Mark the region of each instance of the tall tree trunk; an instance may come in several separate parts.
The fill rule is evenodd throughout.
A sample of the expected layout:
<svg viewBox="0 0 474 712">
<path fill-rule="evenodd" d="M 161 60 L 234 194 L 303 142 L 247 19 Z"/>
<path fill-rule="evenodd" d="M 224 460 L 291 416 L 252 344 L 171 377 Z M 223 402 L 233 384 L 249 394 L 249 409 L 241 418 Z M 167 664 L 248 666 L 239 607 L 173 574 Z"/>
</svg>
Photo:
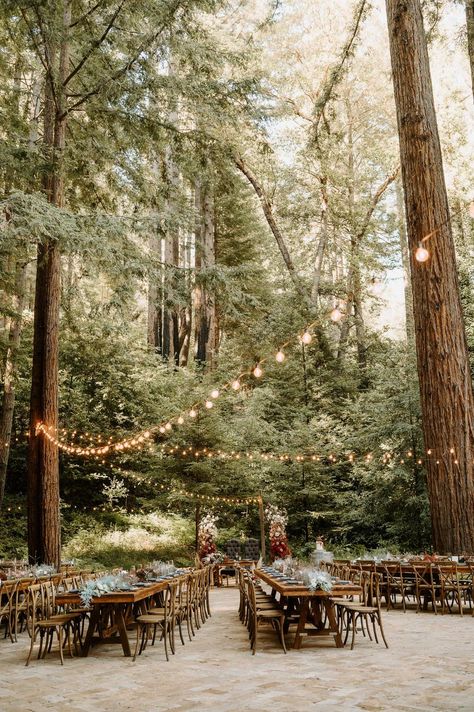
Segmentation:
<svg viewBox="0 0 474 712">
<path fill-rule="evenodd" d="M 194 247 L 195 243 L 195 235 L 193 230 L 186 233 L 180 263 L 183 275 L 181 279 L 184 285 L 184 291 L 186 295 L 186 305 L 181 309 L 180 320 L 180 336 L 179 341 L 180 351 L 179 362 L 182 367 L 188 365 L 192 334 L 193 303 L 192 302 L 193 287 L 194 267 L 193 258 L 195 251 Z M 189 194 L 190 204 L 194 199 L 194 194 L 192 189 Z"/>
<path fill-rule="evenodd" d="M 398 224 L 398 228 L 404 280 L 405 325 L 407 343 L 409 347 L 415 346 L 415 335 L 413 305 L 413 296 L 411 283 L 410 266 L 410 260 L 404 208 L 403 188 L 400 180 L 396 180 L 396 187 L 397 212 Z"/>
<path fill-rule="evenodd" d="M 352 106 L 348 97 L 346 102 L 348 125 L 348 203 L 351 228 L 349 271 L 347 281 L 347 298 L 346 307 L 347 315 L 341 329 L 338 357 L 343 355 L 349 333 L 351 312 L 353 311 L 356 334 L 357 358 L 361 380 L 361 385 L 365 385 L 367 361 L 366 353 L 365 328 L 362 307 L 362 290 L 360 266 L 360 244 L 365 234 L 365 229 L 361 234 L 356 224 L 355 211 L 355 179 Z"/>
<path fill-rule="evenodd" d="M 0 509 L 3 501 L 10 447 L 15 398 L 15 382 L 17 366 L 16 356 L 20 341 L 21 329 L 25 295 L 27 265 L 26 260 L 23 264 L 18 262 L 16 266 L 15 285 L 15 292 L 12 302 L 12 309 L 14 313 L 10 320 L 9 337 L 3 377 L 3 390 L 2 407 L 0 419 Z"/>
<path fill-rule="evenodd" d="M 160 333 L 161 311 L 162 306 L 159 298 L 160 292 L 159 278 L 156 274 L 162 271 L 154 268 L 148 282 L 147 309 L 147 344 L 150 350 L 157 351 L 161 350 L 161 337 Z M 157 263 L 161 263 L 161 239 L 154 233 L 150 239 L 150 250 L 152 258 Z"/>
<path fill-rule="evenodd" d="M 201 273 L 215 266 L 215 229 L 214 202 L 210 186 L 203 183 L 196 185 L 195 195 L 197 216 L 196 245 L 196 278 L 195 301 L 195 360 L 208 370 L 212 370 L 215 366 L 218 347 L 218 334 L 215 297 L 208 285 L 203 282 Z"/>
<path fill-rule="evenodd" d="M 328 203 L 327 176 L 321 174 L 320 178 L 321 200 L 321 229 L 316 254 L 311 295 L 311 300 L 314 305 L 317 305 L 321 280 L 324 255 L 328 239 Z"/>
<path fill-rule="evenodd" d="M 466 19 L 467 35 L 468 50 L 470 63 L 473 98 L 474 100 L 474 0 L 465 0 Z"/>
<path fill-rule="evenodd" d="M 419 0 L 386 0 L 388 25 L 397 116 L 410 252 L 418 369 L 425 447 L 433 453 L 427 460 L 427 480 L 430 503 L 434 547 L 440 552 L 474 551 L 474 401 L 467 346 L 460 300 L 454 248 L 433 97 L 427 48 Z M 424 243 L 430 249 L 430 259 L 424 263 L 417 263 L 415 252 L 421 240 L 429 234 L 431 238 Z"/>
<path fill-rule="evenodd" d="M 59 467 L 58 448 L 52 441 L 37 432 L 37 424 L 44 423 L 55 435 L 58 424 L 58 351 L 61 260 L 59 246 L 55 240 L 48 240 L 38 245 L 34 320 L 32 379 L 30 407 L 30 425 L 28 463 L 28 547 L 30 560 L 42 562 L 60 566 L 61 542 L 59 500 Z M 68 71 L 69 57 L 68 29 L 71 21 L 71 7 L 70 0 L 63 2 L 63 28 L 59 51 L 55 40 L 50 37 L 45 37 L 45 50 L 48 67 L 45 86 L 44 117 L 44 152 L 50 168 L 44 174 L 42 187 L 49 201 L 60 208 L 64 205 L 63 155 L 65 146 L 66 120 L 63 86 Z"/>
</svg>

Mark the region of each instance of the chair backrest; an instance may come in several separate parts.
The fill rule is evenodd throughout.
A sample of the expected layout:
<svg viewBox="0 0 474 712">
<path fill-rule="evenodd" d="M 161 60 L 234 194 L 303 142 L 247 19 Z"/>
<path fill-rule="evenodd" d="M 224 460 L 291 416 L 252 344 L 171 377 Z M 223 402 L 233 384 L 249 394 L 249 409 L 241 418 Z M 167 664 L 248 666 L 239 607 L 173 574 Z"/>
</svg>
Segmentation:
<svg viewBox="0 0 474 712">
<path fill-rule="evenodd" d="M 232 559 L 236 559 L 240 557 L 240 540 L 233 538 L 235 539 L 230 539 L 227 543 L 225 548 L 227 556 Z"/>
<path fill-rule="evenodd" d="M 45 613 L 43 584 L 39 583 L 30 585 L 27 591 L 27 607 L 26 611 L 27 617 L 27 627 L 30 633 L 35 630 L 36 622 L 47 617 Z"/>
<path fill-rule="evenodd" d="M 375 572 L 371 572 L 370 575 L 369 589 L 368 592 L 370 595 L 366 602 L 373 606 L 377 607 L 380 612 L 381 605 L 381 596 L 380 587 L 383 580 L 382 574 Z"/>
<path fill-rule="evenodd" d="M 0 623 L 3 617 L 9 617 L 12 611 L 18 585 L 18 580 L 12 581 L 5 580 L 1 582 L 0 589 Z"/>
<path fill-rule="evenodd" d="M 250 538 L 245 542 L 244 549 L 244 559 L 253 560 L 258 560 L 260 552 L 258 540 L 254 538 Z"/>
<path fill-rule="evenodd" d="M 417 587 L 427 588 L 427 587 L 431 588 L 433 585 L 433 569 L 432 564 L 428 562 L 417 564 L 412 564 L 412 571 L 414 575 L 415 579 L 415 583 Z"/>
</svg>

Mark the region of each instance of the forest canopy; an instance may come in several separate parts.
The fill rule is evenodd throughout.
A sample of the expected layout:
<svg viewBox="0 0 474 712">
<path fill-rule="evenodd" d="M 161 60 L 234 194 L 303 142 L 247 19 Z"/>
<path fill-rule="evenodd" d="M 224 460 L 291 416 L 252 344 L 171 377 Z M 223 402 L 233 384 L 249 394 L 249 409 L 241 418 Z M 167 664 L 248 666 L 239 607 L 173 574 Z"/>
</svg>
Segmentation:
<svg viewBox="0 0 474 712">
<path fill-rule="evenodd" d="M 194 520 L 210 509 L 218 514 L 221 538 L 258 533 L 257 496 L 288 511 L 288 532 L 295 551 L 308 554 L 320 534 L 338 551 L 379 549 L 421 551 L 433 545 L 427 482 L 432 447 L 422 426 L 419 335 L 423 292 L 413 288 L 410 236 L 413 224 L 405 210 L 408 157 L 401 165 L 394 87 L 394 40 L 390 48 L 385 4 L 381 0 L 249 1 L 178 0 L 8 1 L 0 7 L 0 155 L 2 227 L 0 239 L 0 365 L 2 406 L 0 436 L 1 557 L 27 555 L 55 559 L 60 540 L 45 536 L 52 522 L 62 529 L 63 554 L 111 565 L 139 557 L 146 540 L 156 555 L 185 561 L 192 557 Z M 474 351 L 474 306 L 473 133 L 472 52 L 463 2 L 426 0 L 422 5 L 456 261 L 463 321 L 472 371 Z M 45 503 L 57 501 L 61 511 L 45 519 Z"/>
</svg>

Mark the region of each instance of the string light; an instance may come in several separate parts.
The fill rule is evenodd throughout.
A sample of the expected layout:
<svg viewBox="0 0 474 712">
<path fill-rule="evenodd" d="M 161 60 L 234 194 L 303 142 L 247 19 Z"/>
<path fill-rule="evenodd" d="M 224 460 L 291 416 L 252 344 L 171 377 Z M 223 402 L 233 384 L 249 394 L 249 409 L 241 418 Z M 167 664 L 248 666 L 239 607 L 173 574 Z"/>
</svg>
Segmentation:
<svg viewBox="0 0 474 712">
<path fill-rule="evenodd" d="M 205 406 L 208 410 L 209 409 L 213 408 L 214 404 L 212 401 L 208 400 L 205 401 Z"/>
<path fill-rule="evenodd" d="M 430 254 L 427 248 L 426 249 L 420 241 L 419 245 L 416 250 L 415 254 L 415 258 L 418 262 L 422 263 L 426 262 L 429 258 Z"/>
<path fill-rule="evenodd" d="M 159 432 L 162 436 L 171 431 L 172 425 L 171 419 L 165 425 L 155 426 L 151 429 L 143 433 L 114 442 L 112 437 L 109 437 L 107 445 L 103 444 L 102 436 L 98 436 L 99 447 L 92 447 L 92 436 L 87 432 L 83 435 L 77 436 L 81 440 L 88 437 L 90 441 L 89 446 L 80 446 L 73 442 L 66 442 L 54 435 L 60 431 L 40 422 L 36 426 L 35 435 L 42 434 L 55 445 L 65 453 L 87 457 L 91 455 L 95 457 L 136 447 L 141 451 L 143 440 L 150 438 L 152 432 Z M 252 371 L 246 371 L 236 378 L 222 385 L 222 389 L 230 388 L 235 391 L 241 388 L 241 377 L 252 374 L 259 379 L 263 374 L 261 364 L 268 360 L 264 358 Z M 415 259 L 422 264 L 429 259 L 430 253 L 423 243 L 437 233 L 444 223 L 428 234 L 424 236 L 415 252 Z M 341 299 L 330 313 L 330 319 L 334 322 L 338 322 L 345 316 L 340 307 L 346 302 Z M 322 321 L 318 320 L 307 326 L 300 340 L 303 344 L 309 344 L 312 340 L 311 330 Z M 278 351 L 275 358 L 278 363 L 282 363 L 286 359 L 283 350 L 291 341 L 287 341 Z M 374 291 L 378 291 L 382 286 L 380 280 L 374 277 L 372 281 Z M 196 403 L 187 414 L 193 419 L 197 416 Z M 474 218 L 474 200 L 468 206 L 469 217 Z M 176 419 L 177 424 L 182 425 L 186 421 L 181 413 Z M 216 399 L 219 395 L 219 390 L 216 388 L 211 391 L 211 398 Z M 62 429 L 62 436 L 66 437 L 66 430 Z M 464 206 L 456 212 L 460 213 L 466 208 Z M 76 437 L 76 431 L 72 431 L 72 438 Z M 210 400 L 206 399 L 206 408 Z M 446 222 L 452 218 L 450 216 Z"/>
<path fill-rule="evenodd" d="M 253 463 L 258 461 L 293 462 L 301 463 L 310 462 L 324 462 L 332 464 L 346 461 L 353 464 L 355 461 L 370 463 L 377 461 L 387 466 L 398 463 L 405 464 L 405 456 L 409 459 L 413 457 L 413 453 L 410 449 L 404 456 L 399 458 L 396 453 L 385 451 L 378 457 L 372 452 L 357 454 L 353 452 L 333 453 L 310 453 L 306 452 L 296 453 L 285 453 L 237 451 L 226 451 L 222 449 L 213 450 L 208 448 L 196 449 L 191 446 L 169 446 L 162 444 L 159 450 L 162 455 L 185 459 L 214 458 L 222 460 L 246 460 Z M 426 461 L 422 458 L 417 458 L 417 464 L 422 465 Z M 427 455 L 431 454 L 432 450 L 428 450 Z"/>
</svg>

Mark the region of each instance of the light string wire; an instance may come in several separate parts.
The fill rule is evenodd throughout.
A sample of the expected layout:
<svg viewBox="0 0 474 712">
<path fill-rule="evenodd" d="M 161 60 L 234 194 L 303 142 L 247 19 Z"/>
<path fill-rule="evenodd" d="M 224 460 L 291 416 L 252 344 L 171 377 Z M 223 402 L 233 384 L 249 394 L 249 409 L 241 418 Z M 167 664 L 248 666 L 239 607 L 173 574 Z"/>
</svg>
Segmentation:
<svg viewBox="0 0 474 712">
<path fill-rule="evenodd" d="M 104 456 L 132 448 L 143 449 L 144 444 L 155 434 L 165 436 L 171 432 L 174 424 L 183 426 L 186 415 L 193 419 L 197 417 L 200 408 L 204 407 L 210 410 L 222 391 L 232 390 L 239 391 L 242 386 L 242 379 L 252 376 L 259 380 L 263 375 L 262 365 L 269 361 L 270 356 L 266 356 L 258 361 L 256 365 L 224 383 L 219 387 L 214 387 L 204 401 L 197 401 L 188 409 L 158 425 L 153 426 L 134 435 L 115 441 L 112 436 L 102 444 L 95 447 L 90 445 L 85 447 L 79 446 L 73 441 L 66 441 L 57 435 L 60 431 L 64 437 L 68 432 L 64 429 L 60 430 L 41 422 L 37 423 L 35 430 L 37 436 L 41 434 L 65 453 L 82 457 L 97 456 Z M 466 208 L 466 203 L 457 210 L 449 213 L 447 219 L 436 228 L 422 238 L 415 252 L 415 259 L 420 263 L 426 262 L 431 255 L 424 244 L 447 224 L 451 222 L 452 218 L 462 213 Z M 305 328 L 304 332 L 299 334 L 297 338 L 302 345 L 309 345 L 313 338 L 312 330 L 324 323 L 321 319 L 317 319 Z M 346 315 L 339 309 L 346 301 L 339 299 L 330 313 L 330 318 L 334 323 L 339 321 Z M 282 364 L 286 358 L 284 350 L 294 341 L 293 337 L 282 343 L 275 357 L 276 362 Z M 474 218 L 474 200 L 467 204 L 469 217 Z M 431 455 L 431 448 L 427 448 L 426 454 Z M 98 436 L 103 443 L 105 436 Z M 78 431 L 73 431 L 73 438 Z M 85 433 L 86 439 L 90 434 Z M 79 435 L 81 439 L 85 436 Z"/>
</svg>

